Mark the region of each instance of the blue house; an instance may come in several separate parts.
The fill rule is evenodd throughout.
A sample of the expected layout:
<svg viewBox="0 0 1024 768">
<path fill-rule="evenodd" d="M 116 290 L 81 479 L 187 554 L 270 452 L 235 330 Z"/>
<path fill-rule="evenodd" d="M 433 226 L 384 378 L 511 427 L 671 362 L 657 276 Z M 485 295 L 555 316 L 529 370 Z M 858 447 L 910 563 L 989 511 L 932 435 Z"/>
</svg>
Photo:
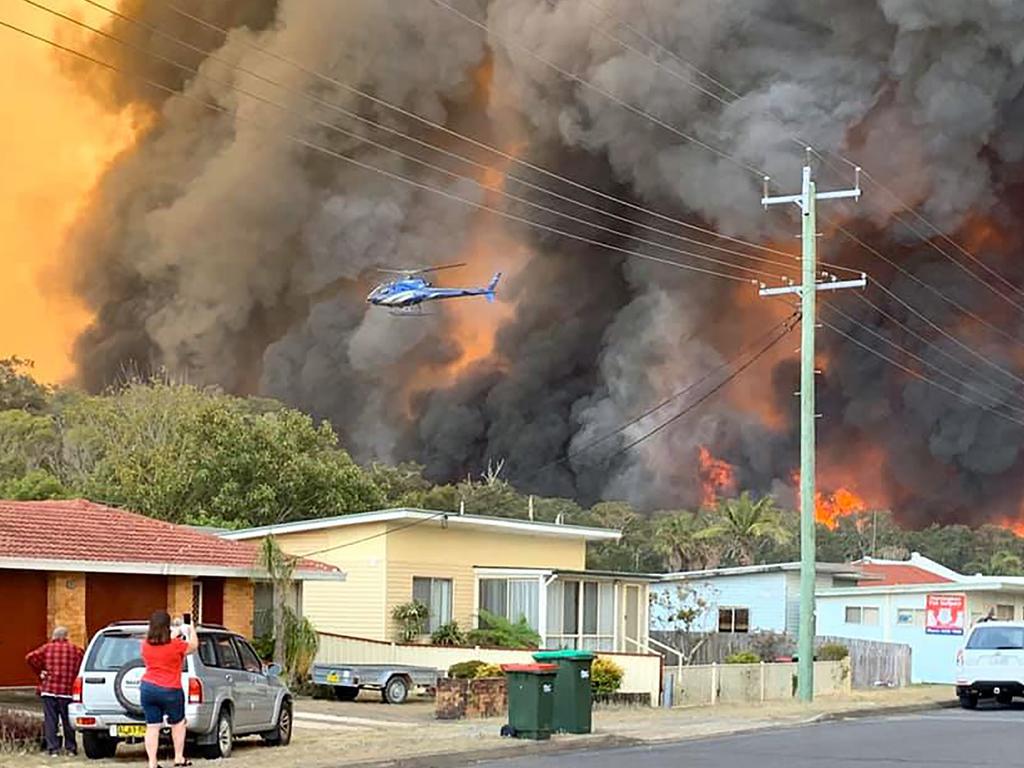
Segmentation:
<svg viewBox="0 0 1024 768">
<path fill-rule="evenodd" d="M 956 653 L 961 648 L 972 625 L 988 614 L 999 620 L 1024 620 L 1024 578 L 960 574 L 914 552 L 909 561 L 897 561 L 868 558 L 855 564 L 870 578 L 859 583 L 818 590 L 816 595 L 817 631 L 819 635 L 905 644 L 911 647 L 911 683 L 954 683 Z"/>
<path fill-rule="evenodd" d="M 800 583 L 800 562 L 735 567 L 667 574 L 651 587 L 651 631 L 670 631 L 681 628 L 671 617 L 683 609 L 701 606 L 690 630 L 697 632 L 747 633 L 768 631 L 796 635 L 799 622 Z M 854 565 L 826 563 L 818 563 L 816 575 L 816 591 L 855 585 L 866 576 Z"/>
</svg>

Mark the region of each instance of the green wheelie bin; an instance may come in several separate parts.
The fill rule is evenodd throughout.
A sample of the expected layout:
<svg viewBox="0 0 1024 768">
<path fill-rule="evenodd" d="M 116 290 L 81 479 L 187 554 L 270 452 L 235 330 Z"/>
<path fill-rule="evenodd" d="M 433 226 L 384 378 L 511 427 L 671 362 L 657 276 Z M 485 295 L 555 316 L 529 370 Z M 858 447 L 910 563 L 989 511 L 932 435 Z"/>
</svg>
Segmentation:
<svg viewBox="0 0 1024 768">
<path fill-rule="evenodd" d="M 553 730 L 553 723 L 555 688 L 555 678 L 559 668 L 553 664 L 513 664 L 501 666 L 506 676 L 509 717 L 507 732 L 517 738 L 537 740 L 549 739 Z"/>
<path fill-rule="evenodd" d="M 544 651 L 534 654 L 534 658 L 537 662 L 558 664 L 558 671 L 555 681 L 554 724 L 555 732 L 579 734 L 587 734 L 592 732 L 592 700 L 591 667 L 595 654 L 589 651 L 566 649 L 555 651 Z"/>
</svg>

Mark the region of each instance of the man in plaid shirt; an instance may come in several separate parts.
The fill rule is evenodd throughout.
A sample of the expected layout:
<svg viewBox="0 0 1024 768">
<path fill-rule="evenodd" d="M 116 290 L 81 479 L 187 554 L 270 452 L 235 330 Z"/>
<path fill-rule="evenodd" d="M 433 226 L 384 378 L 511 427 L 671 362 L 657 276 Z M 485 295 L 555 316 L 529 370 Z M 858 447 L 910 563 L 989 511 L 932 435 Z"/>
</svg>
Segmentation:
<svg viewBox="0 0 1024 768">
<path fill-rule="evenodd" d="M 44 729 L 46 745 L 50 755 L 58 755 L 60 748 L 60 739 L 58 731 L 58 721 L 63 722 L 64 747 L 67 754 L 77 754 L 77 744 L 74 730 L 69 719 L 68 709 L 71 701 L 73 685 L 78 673 L 84 654 L 83 650 L 69 641 L 67 628 L 59 627 L 53 631 L 52 640 L 27 655 L 26 662 L 40 677 L 39 691 L 44 705 Z"/>
</svg>

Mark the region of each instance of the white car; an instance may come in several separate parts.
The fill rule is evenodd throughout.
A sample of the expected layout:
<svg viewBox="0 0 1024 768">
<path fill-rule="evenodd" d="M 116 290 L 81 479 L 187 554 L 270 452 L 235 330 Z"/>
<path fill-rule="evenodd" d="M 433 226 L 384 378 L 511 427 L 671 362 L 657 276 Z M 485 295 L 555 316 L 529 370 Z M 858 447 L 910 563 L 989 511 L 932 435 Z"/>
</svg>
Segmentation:
<svg viewBox="0 0 1024 768">
<path fill-rule="evenodd" d="M 1015 697 L 1024 696 L 1024 622 L 1002 621 L 980 622 L 972 628 L 964 648 L 957 652 L 956 687 L 961 706 L 966 709 L 976 709 L 980 698 L 995 698 L 1000 705 L 1009 705 Z"/>
</svg>

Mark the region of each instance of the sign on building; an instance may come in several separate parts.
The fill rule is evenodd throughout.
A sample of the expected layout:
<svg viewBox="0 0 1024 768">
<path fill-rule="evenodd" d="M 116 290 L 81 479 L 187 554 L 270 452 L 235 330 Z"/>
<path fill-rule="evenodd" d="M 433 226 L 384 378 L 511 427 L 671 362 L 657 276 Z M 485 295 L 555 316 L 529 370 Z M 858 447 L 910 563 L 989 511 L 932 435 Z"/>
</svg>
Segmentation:
<svg viewBox="0 0 1024 768">
<path fill-rule="evenodd" d="M 928 594 L 926 600 L 926 607 L 925 628 L 927 634 L 950 635 L 963 635 L 966 622 L 966 596 L 962 594 Z"/>
</svg>

